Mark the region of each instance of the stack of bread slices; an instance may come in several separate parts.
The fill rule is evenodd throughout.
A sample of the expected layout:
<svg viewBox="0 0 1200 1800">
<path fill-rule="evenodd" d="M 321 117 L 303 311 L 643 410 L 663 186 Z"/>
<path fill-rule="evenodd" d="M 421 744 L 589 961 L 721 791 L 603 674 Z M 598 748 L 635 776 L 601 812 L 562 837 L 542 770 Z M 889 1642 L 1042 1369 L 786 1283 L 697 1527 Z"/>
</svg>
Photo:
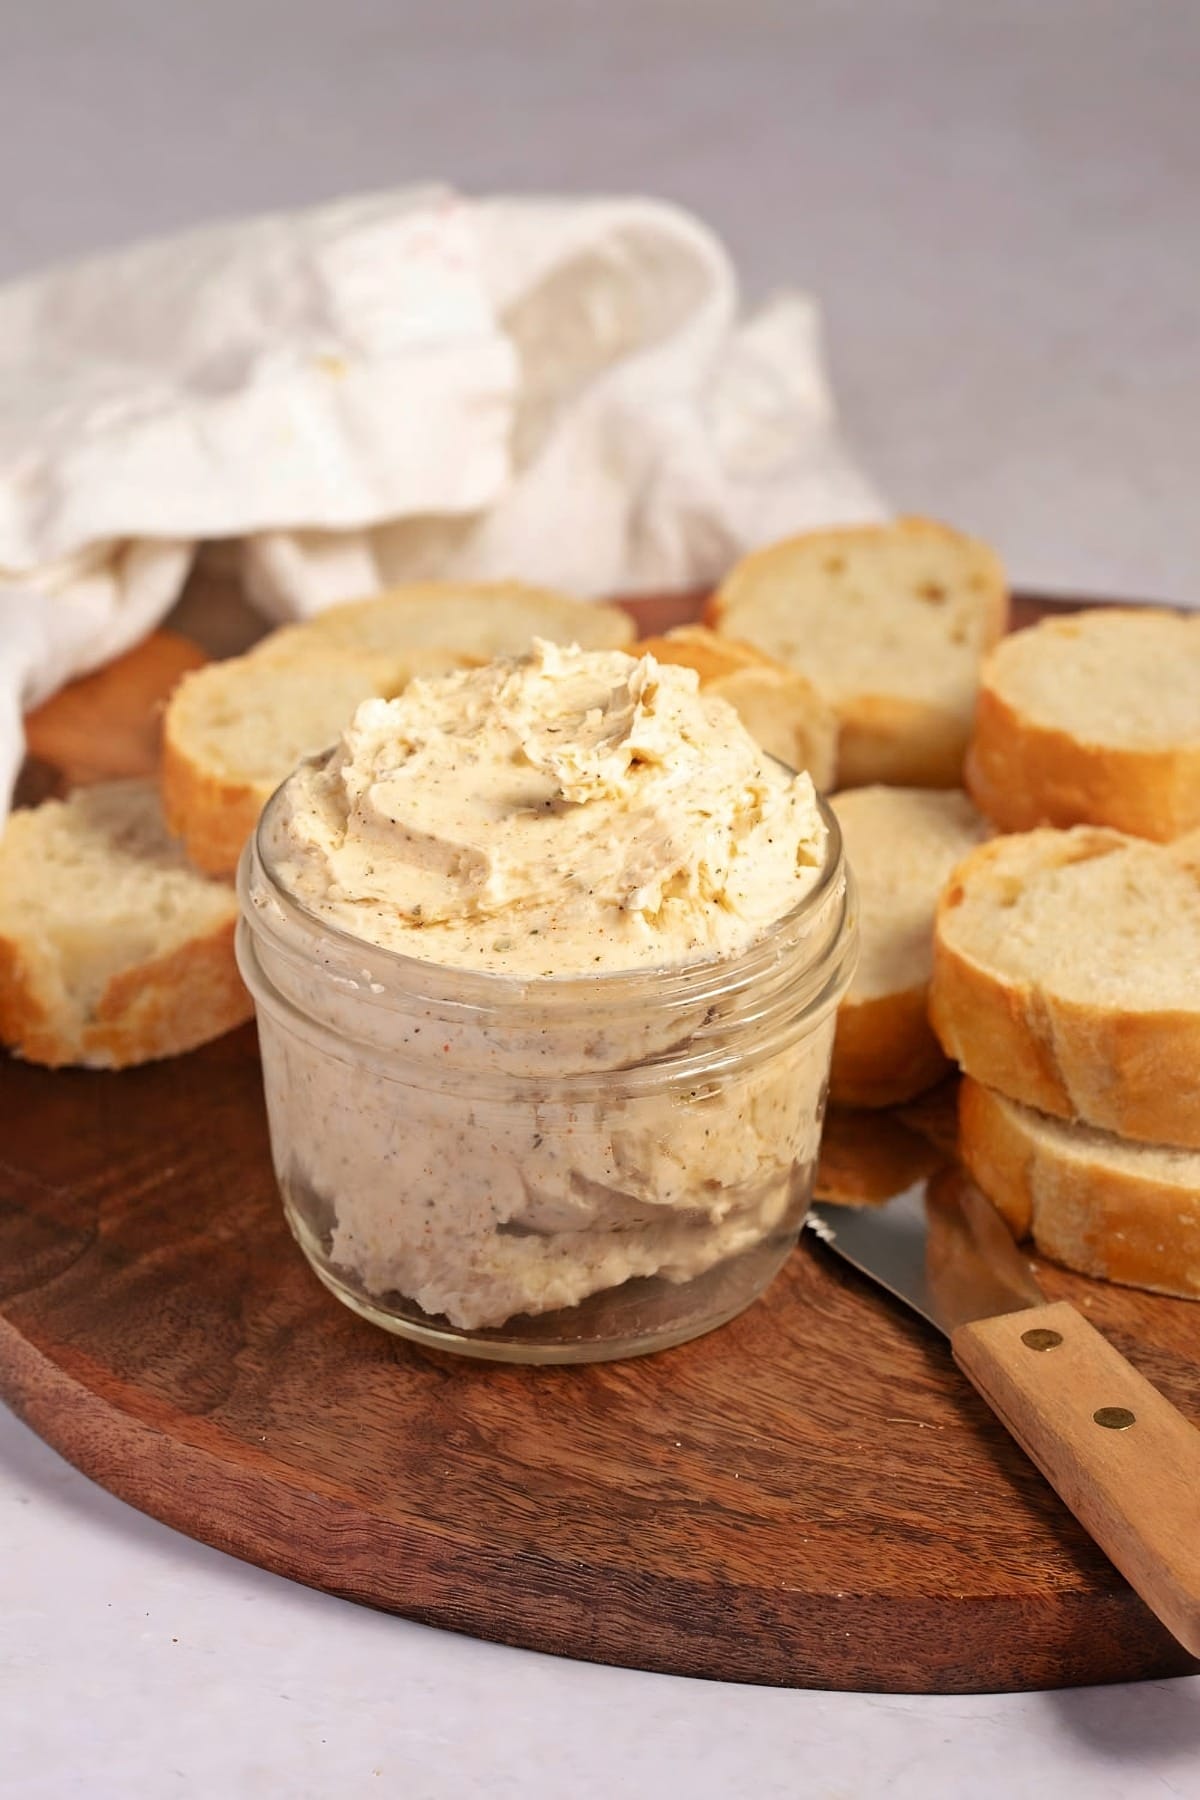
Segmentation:
<svg viewBox="0 0 1200 1800">
<path fill-rule="evenodd" d="M 1085 1273 L 1169 1293 L 1200 1297 L 1200 621 L 1148 608 L 1094 610 L 1048 620 L 1007 640 L 985 663 L 976 728 L 967 756 L 967 781 L 981 808 L 1006 832 L 973 852 L 957 869 L 939 901 L 929 1017 L 944 1049 L 964 1070 L 959 1103 L 961 1157 L 1018 1236 L 1031 1236 L 1043 1254 Z"/>
</svg>

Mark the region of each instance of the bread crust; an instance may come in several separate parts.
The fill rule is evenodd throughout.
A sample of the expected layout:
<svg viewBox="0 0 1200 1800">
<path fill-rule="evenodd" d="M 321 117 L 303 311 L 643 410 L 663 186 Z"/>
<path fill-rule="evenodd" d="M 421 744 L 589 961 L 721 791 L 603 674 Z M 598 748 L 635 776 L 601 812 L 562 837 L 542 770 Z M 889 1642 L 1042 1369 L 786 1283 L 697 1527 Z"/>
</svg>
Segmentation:
<svg viewBox="0 0 1200 1800">
<path fill-rule="evenodd" d="M 639 656 L 650 654 L 659 661 L 673 663 L 692 668 L 699 675 L 702 686 L 748 668 L 766 668 L 783 670 L 783 666 L 755 647 L 737 638 L 722 636 L 704 626 L 677 627 L 668 633 L 641 639 L 631 646 L 630 653 Z"/>
<path fill-rule="evenodd" d="M 831 1098 L 839 1104 L 862 1108 L 884 1107 L 908 1101 L 941 1080 L 950 1066 L 928 1020 L 927 1007 L 935 911 L 939 890 L 968 851 L 988 833 L 986 824 L 963 793 L 876 786 L 841 791 L 831 799 L 859 894 L 861 958 L 853 980 L 838 1010 L 831 1074 Z"/>
<path fill-rule="evenodd" d="M 836 765 L 838 725 L 833 709 L 808 678 L 740 640 L 721 637 L 702 626 L 684 626 L 662 636 L 645 639 L 631 647 L 633 654 L 652 654 L 658 661 L 690 667 L 698 674 L 703 692 L 727 700 L 762 746 L 788 766 L 807 770 L 818 790 L 826 791 L 833 783 Z"/>
<path fill-rule="evenodd" d="M 63 1012 L 50 1006 L 40 989 L 36 970 L 12 939 L 0 936 L 0 1035 L 24 1060 L 50 1067 L 73 1065 L 118 1069 L 182 1053 L 223 1034 L 251 1017 L 254 1005 L 238 974 L 234 951 L 236 919 L 232 918 L 164 955 L 118 973 L 109 980 L 92 1017 L 73 1029 Z"/>
<path fill-rule="evenodd" d="M 169 831 L 182 840 L 188 858 L 197 869 L 210 876 L 231 877 L 235 871 L 243 847 L 254 827 L 267 797 L 258 785 L 216 775 L 197 765 L 175 741 L 171 729 L 171 715 L 168 709 L 159 776 L 163 814 Z"/>
<path fill-rule="evenodd" d="M 234 950 L 237 919 L 233 919 L 165 955 L 113 976 L 83 1037 L 84 1061 L 116 1067 L 183 1053 L 224 1033 L 253 1016 L 253 1002 L 239 975 Z"/>
<path fill-rule="evenodd" d="M 57 1066 L 72 1059 L 59 1048 L 65 1041 L 53 1028 L 51 1010 L 46 1002 L 36 968 L 20 943 L 4 934 L 0 934 L 0 1040 L 32 1061 Z"/>
<path fill-rule="evenodd" d="M 1019 1237 L 1032 1236 L 1040 1252 L 1058 1263 L 1098 1278 L 1163 1293 L 1200 1299 L 1200 1181 L 1194 1191 L 1163 1183 L 1149 1166 L 1143 1172 L 1105 1159 L 1102 1147 L 1089 1142 L 1059 1143 L 1030 1115 L 968 1078 L 961 1083 L 959 1102 L 960 1154 L 971 1175 Z"/>
<path fill-rule="evenodd" d="M 1005 853 L 1013 838 L 998 838 L 970 853 L 943 892 L 937 910 L 928 1016 L 941 1047 L 967 1074 L 1001 1094 L 1059 1118 L 1080 1119 L 1117 1135 L 1150 1143 L 1200 1149 L 1200 1012 L 1165 1007 L 1132 1013 L 1056 996 L 1037 983 L 998 974 L 949 941 L 948 922 L 962 899 L 964 886 Z M 1116 834 L 1097 829 L 1092 835 L 1097 848 L 1124 841 Z"/>
<path fill-rule="evenodd" d="M 1000 1214 L 1017 1240 L 1030 1237 L 1033 1223 L 1033 1200 L 1031 1178 L 1032 1148 L 1023 1133 L 1011 1129 L 1009 1112 L 998 1105 L 994 1091 L 963 1075 L 958 1090 L 958 1153 L 969 1174 Z"/>
<path fill-rule="evenodd" d="M 1170 841 L 1200 825 L 1200 744 L 1158 748 L 1122 748 L 1085 741 L 1065 731 L 1040 725 L 989 686 L 986 665 L 965 765 L 965 785 L 977 807 L 1005 831 L 1021 831 L 1044 825 L 1098 824 L 1157 841 Z"/>
<path fill-rule="evenodd" d="M 928 1021 L 924 983 L 907 990 L 859 1000 L 845 999 L 838 1011 L 830 1078 L 830 1099 L 837 1105 L 873 1109 L 908 1101 L 938 1082 L 950 1067 Z"/>
</svg>

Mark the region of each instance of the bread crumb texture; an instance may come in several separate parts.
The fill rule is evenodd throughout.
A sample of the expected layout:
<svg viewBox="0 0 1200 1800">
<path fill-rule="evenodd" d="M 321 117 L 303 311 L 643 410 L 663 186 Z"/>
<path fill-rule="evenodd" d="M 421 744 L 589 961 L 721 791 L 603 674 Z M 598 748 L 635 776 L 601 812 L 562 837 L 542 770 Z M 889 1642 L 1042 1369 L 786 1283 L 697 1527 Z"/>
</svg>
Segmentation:
<svg viewBox="0 0 1200 1800">
<path fill-rule="evenodd" d="M 211 1039 L 251 1016 L 251 1003 L 237 973 L 233 945 L 238 902 L 231 886 L 198 873 L 166 831 L 154 782 L 130 780 L 99 784 L 11 817 L 0 842 L 0 1035 L 21 1057 L 53 1066 L 68 1063 L 114 1068 L 175 1054 Z"/>
<path fill-rule="evenodd" d="M 1100 828 L 1078 827 L 1062 831 L 1046 829 L 1000 837 L 969 854 L 939 899 L 929 1013 L 944 1050 L 979 1081 L 1040 1110 L 1142 1141 L 1200 1149 L 1200 867 L 1194 839 L 1163 846 Z"/>
<path fill-rule="evenodd" d="M 900 785 L 959 786 L 983 656 L 1007 628 L 1008 592 L 1002 567 L 990 547 L 934 521 L 910 518 L 884 524 L 804 534 L 754 553 L 736 566 L 708 606 L 707 623 L 719 632 L 746 640 L 807 677 L 833 706 L 839 719 L 838 784 L 844 787 L 884 781 Z"/>
<path fill-rule="evenodd" d="M 937 791 L 871 786 L 836 795 L 833 800 L 857 894 L 861 952 L 855 976 L 839 1011 L 830 1087 L 831 1099 L 841 1105 L 884 1106 L 908 1099 L 936 1082 L 949 1067 L 927 1020 L 926 1001 L 932 968 L 934 919 L 939 892 L 958 863 L 988 835 L 988 826 L 962 791 Z"/>
</svg>

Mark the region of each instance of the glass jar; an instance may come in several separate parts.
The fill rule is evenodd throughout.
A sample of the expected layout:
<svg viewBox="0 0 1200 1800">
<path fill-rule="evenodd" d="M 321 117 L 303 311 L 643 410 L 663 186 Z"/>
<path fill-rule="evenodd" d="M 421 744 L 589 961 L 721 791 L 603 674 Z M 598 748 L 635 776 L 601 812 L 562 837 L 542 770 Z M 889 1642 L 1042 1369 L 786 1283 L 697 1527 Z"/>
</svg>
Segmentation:
<svg viewBox="0 0 1200 1800">
<path fill-rule="evenodd" d="M 269 809 L 240 866 L 239 966 L 256 1003 L 273 1158 L 291 1230 L 318 1277 L 365 1319 L 424 1344 L 486 1358 L 543 1363 L 599 1360 L 655 1351 L 704 1333 L 742 1311 L 769 1283 L 793 1247 L 812 1192 L 837 1006 L 853 972 L 857 937 L 853 898 L 836 821 L 823 806 L 828 852 L 814 889 L 745 953 L 730 959 L 635 973 L 531 979 L 461 970 L 380 949 L 320 920 L 284 890 L 264 855 Z"/>
</svg>

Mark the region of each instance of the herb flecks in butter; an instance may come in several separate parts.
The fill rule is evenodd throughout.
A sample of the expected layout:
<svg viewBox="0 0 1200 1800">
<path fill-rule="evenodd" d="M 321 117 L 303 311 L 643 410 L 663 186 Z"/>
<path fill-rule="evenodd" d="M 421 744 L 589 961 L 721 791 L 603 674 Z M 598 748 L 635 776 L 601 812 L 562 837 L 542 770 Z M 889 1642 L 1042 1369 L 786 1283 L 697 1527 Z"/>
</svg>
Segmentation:
<svg viewBox="0 0 1200 1800">
<path fill-rule="evenodd" d="M 618 652 L 583 652 L 539 642 L 529 656 L 413 683 L 394 701 L 365 701 L 328 759 L 297 771 L 273 817 L 269 853 L 285 884 L 306 906 L 368 942 L 447 965 L 521 975 L 565 975 L 669 966 L 740 953 L 811 890 L 824 857 L 825 835 L 810 779 L 784 770 L 759 749 L 726 703 L 700 695 L 693 671 Z"/>
</svg>

